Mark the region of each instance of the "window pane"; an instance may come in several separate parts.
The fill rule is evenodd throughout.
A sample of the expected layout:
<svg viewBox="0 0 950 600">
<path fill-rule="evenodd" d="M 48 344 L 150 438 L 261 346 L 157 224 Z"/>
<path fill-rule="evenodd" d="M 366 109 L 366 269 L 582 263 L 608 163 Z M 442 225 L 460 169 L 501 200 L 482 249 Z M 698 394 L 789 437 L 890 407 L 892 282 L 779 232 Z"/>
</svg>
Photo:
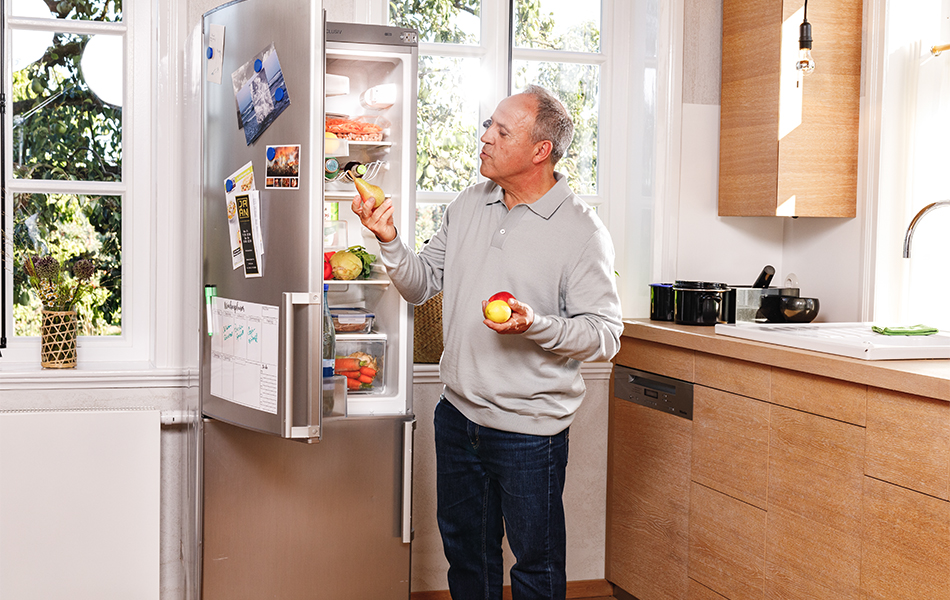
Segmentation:
<svg viewBox="0 0 950 600">
<path fill-rule="evenodd" d="M 121 196 L 90 196 L 63 194 L 40 194 L 14 193 L 13 236 L 13 269 L 14 336 L 39 336 L 40 311 L 41 305 L 38 295 L 29 282 L 23 269 L 24 261 L 30 257 L 50 255 L 58 260 L 61 265 L 73 265 L 76 260 L 89 258 L 97 271 L 90 281 L 91 287 L 76 305 L 80 317 L 81 335 L 118 335 L 121 331 Z"/>
<path fill-rule="evenodd" d="M 389 16 L 391 24 L 403 27 L 416 29 L 419 33 L 420 41 L 440 43 L 479 44 L 481 0 L 455 0 L 449 3 L 442 0 L 433 0 L 426 6 L 419 6 L 418 0 L 389 0 Z"/>
<path fill-rule="evenodd" d="M 478 169 L 478 85 L 480 74 L 478 59 L 471 59 L 419 56 L 419 85 L 417 123 L 417 189 L 424 191 L 460 191 L 475 182 Z"/>
<path fill-rule="evenodd" d="M 15 178 L 91 181 L 121 181 L 122 142 L 122 108 L 108 102 L 121 102 L 122 72 L 121 37 L 100 35 L 93 36 L 57 33 L 41 57 L 13 73 L 13 154 L 14 174 Z M 14 54 L 18 46 L 31 32 L 17 30 L 13 32 Z M 105 56 L 105 63 L 94 61 L 96 54 Z M 115 75 L 111 77 L 100 78 L 103 72 Z"/>
<path fill-rule="evenodd" d="M 571 114 L 575 128 L 573 140 L 565 156 L 558 162 L 556 170 L 566 175 L 575 193 L 593 195 L 597 193 L 598 171 L 599 88 L 600 78 L 600 66 L 594 65 L 530 61 L 513 61 L 514 77 L 513 88 L 518 92 L 533 83 L 544 87 L 561 100 Z"/>
<path fill-rule="evenodd" d="M 64 0 L 54 3 L 51 9 L 45 0 L 13 0 L 12 11 L 13 16 L 22 17 L 57 18 L 73 20 L 85 20 L 109 22 L 122 22 L 122 0 Z"/>
<path fill-rule="evenodd" d="M 415 251 L 419 252 L 427 241 L 439 230 L 447 204 L 436 204 L 417 204 L 416 211 Z"/>
<path fill-rule="evenodd" d="M 515 0 L 515 47 L 596 53 L 600 51 L 601 9 L 600 0 L 581 2 L 574 0 Z"/>
</svg>

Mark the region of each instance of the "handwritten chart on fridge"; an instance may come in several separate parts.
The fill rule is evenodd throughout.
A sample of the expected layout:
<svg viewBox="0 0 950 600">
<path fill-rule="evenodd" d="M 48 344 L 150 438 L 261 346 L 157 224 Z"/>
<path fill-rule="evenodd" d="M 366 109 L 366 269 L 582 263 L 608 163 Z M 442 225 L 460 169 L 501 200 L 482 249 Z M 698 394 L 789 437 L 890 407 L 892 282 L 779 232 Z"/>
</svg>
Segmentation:
<svg viewBox="0 0 950 600">
<path fill-rule="evenodd" d="M 217 297 L 213 301 L 213 320 L 211 358 L 211 394 L 222 399 L 273 414 L 277 413 L 277 384 L 279 317 L 279 307 Z"/>
</svg>

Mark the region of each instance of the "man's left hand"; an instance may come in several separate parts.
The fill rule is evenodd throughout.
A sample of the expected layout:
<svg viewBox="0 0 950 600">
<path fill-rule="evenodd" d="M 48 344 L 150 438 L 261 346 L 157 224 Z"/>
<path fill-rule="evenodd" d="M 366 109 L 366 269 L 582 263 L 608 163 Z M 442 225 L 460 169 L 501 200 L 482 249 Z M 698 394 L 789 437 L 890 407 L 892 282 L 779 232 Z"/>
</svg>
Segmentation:
<svg viewBox="0 0 950 600">
<path fill-rule="evenodd" d="M 502 323 L 497 323 L 486 318 L 483 322 L 488 327 L 501 334 L 519 334 L 524 332 L 530 327 L 534 320 L 534 310 L 528 305 L 515 299 L 509 299 L 508 303 L 512 313 L 511 317 L 506 321 Z M 482 307 L 483 315 L 489 301 L 482 300 Z"/>
</svg>

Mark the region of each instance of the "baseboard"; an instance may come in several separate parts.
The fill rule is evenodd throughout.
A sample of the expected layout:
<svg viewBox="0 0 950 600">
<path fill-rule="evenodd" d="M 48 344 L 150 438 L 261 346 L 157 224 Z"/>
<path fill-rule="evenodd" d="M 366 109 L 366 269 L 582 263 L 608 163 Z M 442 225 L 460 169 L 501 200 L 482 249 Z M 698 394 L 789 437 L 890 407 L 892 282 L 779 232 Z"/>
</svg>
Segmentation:
<svg viewBox="0 0 950 600">
<path fill-rule="evenodd" d="M 567 582 L 567 600 L 581 600 L 591 598 L 609 597 L 613 594 L 614 586 L 604 579 L 572 581 Z M 410 596 L 411 600 L 451 600 L 451 596 L 448 590 L 428 591 L 412 592 Z M 506 586 L 503 590 L 503 600 L 511 600 L 511 593 L 510 586 Z"/>
</svg>

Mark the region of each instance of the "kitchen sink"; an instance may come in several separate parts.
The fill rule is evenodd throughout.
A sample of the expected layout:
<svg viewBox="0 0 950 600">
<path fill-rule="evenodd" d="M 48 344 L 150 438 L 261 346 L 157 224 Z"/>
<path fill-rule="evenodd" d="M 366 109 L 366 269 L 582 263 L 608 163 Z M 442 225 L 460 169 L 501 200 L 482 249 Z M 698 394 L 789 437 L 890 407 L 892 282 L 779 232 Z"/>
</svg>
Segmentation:
<svg viewBox="0 0 950 600">
<path fill-rule="evenodd" d="M 876 333 L 871 329 L 873 323 L 761 324 L 743 324 L 732 325 L 717 324 L 714 329 L 717 334 L 808 350 L 868 360 L 950 359 L 950 332 L 943 331 L 927 336 L 889 336 Z"/>
</svg>

